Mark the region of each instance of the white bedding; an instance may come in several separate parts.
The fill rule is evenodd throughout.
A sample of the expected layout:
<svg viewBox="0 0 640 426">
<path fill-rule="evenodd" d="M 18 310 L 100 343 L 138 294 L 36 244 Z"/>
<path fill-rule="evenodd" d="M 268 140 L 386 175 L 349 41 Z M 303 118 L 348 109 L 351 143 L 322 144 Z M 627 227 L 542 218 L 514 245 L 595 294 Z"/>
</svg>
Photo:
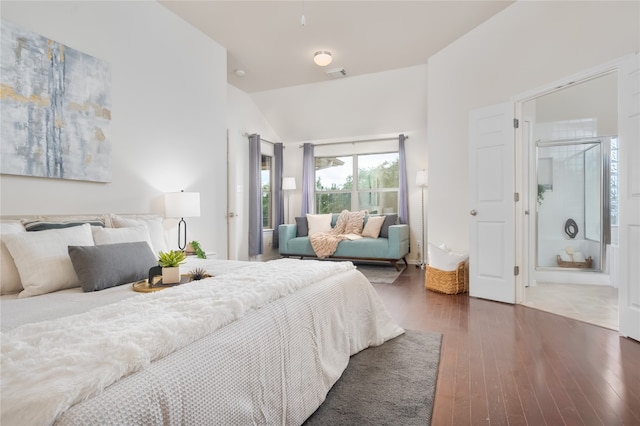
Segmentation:
<svg viewBox="0 0 640 426">
<path fill-rule="evenodd" d="M 93 308 L 116 302 L 140 294 L 132 290 L 131 285 L 123 285 L 96 292 L 86 293 L 79 287 L 27 298 L 18 298 L 18 293 L 0 296 L 0 328 L 3 333 L 20 325 L 36 322 L 49 320 L 68 315 L 83 313 Z M 188 257 L 186 262 L 180 266 L 181 274 L 187 274 L 195 268 L 204 268 L 212 275 L 217 276 L 232 272 L 251 264 L 251 262 L 220 260 L 214 259 L 200 259 L 193 257 Z"/>
<path fill-rule="evenodd" d="M 92 327 L 78 327 L 71 336 L 88 332 L 87 337 L 76 338 L 85 348 L 84 339 L 96 337 L 103 344 L 95 352 L 96 363 L 84 363 L 85 355 L 73 363 L 78 348 L 60 341 L 48 346 L 37 340 L 27 352 L 30 340 L 63 333 L 54 325 L 70 328 L 81 319 L 83 326 L 97 320 L 95 310 L 70 318 L 18 328 L 4 335 L 2 341 L 2 403 L 3 425 L 26 421 L 48 424 L 71 405 L 95 393 L 121 376 L 140 369 L 64 413 L 60 419 L 61 424 L 122 423 L 191 423 L 242 424 L 248 423 L 291 424 L 300 423 L 315 410 L 346 366 L 349 355 L 398 335 L 403 331 L 390 319 L 368 281 L 347 262 L 331 265 L 325 262 L 287 260 L 254 264 L 206 282 L 183 286 L 151 295 L 140 304 L 129 300 L 106 306 L 101 313 L 121 318 L 118 328 L 97 324 Z M 196 295 L 195 304 L 176 308 L 168 305 L 159 311 L 157 306 L 149 308 L 148 315 L 155 321 L 166 310 L 172 311 L 173 318 L 167 318 L 165 332 L 152 339 L 144 338 L 160 330 L 159 326 L 144 333 L 125 324 L 145 323 L 145 307 L 148 299 L 184 299 L 189 294 Z M 55 386 L 50 387 L 46 371 L 61 372 L 69 381 L 62 381 L 64 391 L 55 396 Z M 47 367 L 49 355 L 60 350 L 62 369 Z M 204 302 L 215 295 L 225 314 L 208 309 Z M 194 316 L 194 306 L 209 312 L 204 323 Z M 106 339 L 101 330 L 125 330 Z M 194 322 L 196 330 L 182 327 L 182 322 Z M 132 348 L 148 352 L 130 357 Z M 114 417 L 114 403 L 123 417 Z M 303 279 L 305 271 L 317 278 Z M 265 287 L 266 293 L 255 292 L 256 287 Z M 123 345 L 108 345 L 110 339 Z M 232 318 L 241 318 L 225 326 Z M 26 392 L 19 391 L 21 381 Z"/>
</svg>

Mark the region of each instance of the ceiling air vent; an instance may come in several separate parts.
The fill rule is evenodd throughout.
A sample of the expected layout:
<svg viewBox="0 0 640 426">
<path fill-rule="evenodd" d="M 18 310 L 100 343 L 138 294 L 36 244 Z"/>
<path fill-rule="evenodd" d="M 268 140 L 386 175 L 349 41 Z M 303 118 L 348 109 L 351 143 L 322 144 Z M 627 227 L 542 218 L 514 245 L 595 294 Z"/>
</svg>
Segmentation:
<svg viewBox="0 0 640 426">
<path fill-rule="evenodd" d="M 347 71 L 343 68 L 338 68 L 326 71 L 327 76 L 332 79 L 342 78 L 347 76 Z"/>
</svg>

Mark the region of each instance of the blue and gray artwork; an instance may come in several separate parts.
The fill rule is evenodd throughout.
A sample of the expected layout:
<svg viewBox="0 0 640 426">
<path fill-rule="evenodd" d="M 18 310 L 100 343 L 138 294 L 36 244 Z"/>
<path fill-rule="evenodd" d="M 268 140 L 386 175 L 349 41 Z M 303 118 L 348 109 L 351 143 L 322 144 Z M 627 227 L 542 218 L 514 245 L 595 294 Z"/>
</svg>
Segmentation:
<svg viewBox="0 0 640 426">
<path fill-rule="evenodd" d="M 111 119 L 110 68 L 107 63 L 59 43 L 25 30 L 3 20 L 1 24 L 0 80 L 0 173 L 18 175 L 105 182 L 111 181 L 111 144 L 110 123 Z"/>
</svg>

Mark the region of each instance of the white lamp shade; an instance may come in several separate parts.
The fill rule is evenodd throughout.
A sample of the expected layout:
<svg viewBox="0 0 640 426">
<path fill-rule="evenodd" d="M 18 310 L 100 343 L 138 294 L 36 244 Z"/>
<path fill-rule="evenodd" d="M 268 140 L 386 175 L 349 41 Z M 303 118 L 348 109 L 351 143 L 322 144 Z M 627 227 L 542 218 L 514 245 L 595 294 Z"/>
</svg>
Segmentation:
<svg viewBox="0 0 640 426">
<path fill-rule="evenodd" d="M 332 56 L 330 52 L 328 51 L 317 51 L 319 52 L 315 52 L 313 61 L 319 66 L 325 66 L 329 65 L 332 61 Z"/>
<path fill-rule="evenodd" d="M 285 190 L 295 190 L 296 188 L 296 182 L 294 177 L 285 177 L 283 178 L 282 189 Z"/>
<path fill-rule="evenodd" d="M 165 216 L 169 218 L 198 217 L 200 216 L 200 194 L 197 192 L 174 192 L 174 193 L 165 193 Z"/>
<path fill-rule="evenodd" d="M 428 176 L 426 170 L 421 170 L 417 172 L 416 177 L 416 186 L 421 187 L 427 187 L 428 185 Z"/>
</svg>

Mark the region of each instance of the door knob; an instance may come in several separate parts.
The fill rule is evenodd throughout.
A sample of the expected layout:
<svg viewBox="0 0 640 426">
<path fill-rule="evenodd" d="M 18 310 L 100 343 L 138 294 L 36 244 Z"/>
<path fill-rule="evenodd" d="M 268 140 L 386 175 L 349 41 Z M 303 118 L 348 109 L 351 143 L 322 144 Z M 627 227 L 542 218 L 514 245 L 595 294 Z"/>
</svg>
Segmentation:
<svg viewBox="0 0 640 426">
<path fill-rule="evenodd" d="M 477 215 L 477 211 L 474 209 L 470 211 L 470 215 L 475 216 Z"/>
</svg>

